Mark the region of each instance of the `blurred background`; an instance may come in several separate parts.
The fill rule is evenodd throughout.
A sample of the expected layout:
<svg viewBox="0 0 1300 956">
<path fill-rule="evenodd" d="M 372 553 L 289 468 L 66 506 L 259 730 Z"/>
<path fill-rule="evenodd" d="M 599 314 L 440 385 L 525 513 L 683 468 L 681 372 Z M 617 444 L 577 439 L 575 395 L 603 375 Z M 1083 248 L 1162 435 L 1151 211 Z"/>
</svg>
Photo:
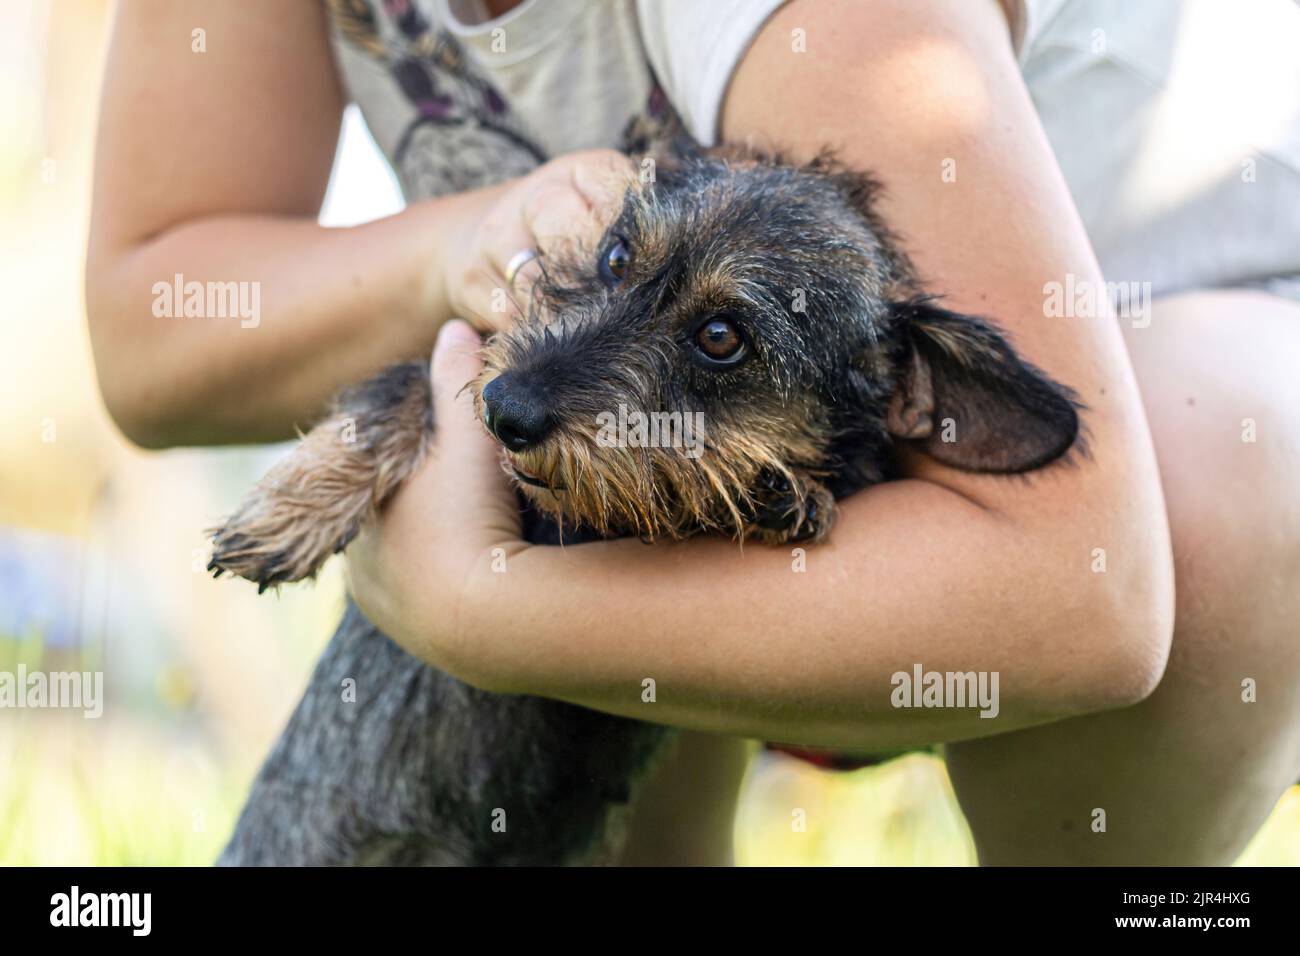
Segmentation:
<svg viewBox="0 0 1300 956">
<path fill-rule="evenodd" d="M 85 719 L 80 711 L 0 709 L 0 865 L 206 865 L 215 858 L 230 831 L 251 777 L 295 703 L 342 609 L 341 571 L 335 562 L 316 584 L 261 598 L 245 583 L 208 577 L 203 530 L 230 509 L 283 448 L 147 453 L 134 449 L 115 431 L 98 396 L 83 310 L 82 274 L 98 86 L 111 9 L 109 0 L 5 0 L 0 15 L 0 282 L 7 291 L 0 306 L 0 672 L 18 669 L 103 671 L 107 704 L 101 719 Z M 743 864 L 972 864 L 974 853 L 940 760 L 919 755 L 849 774 L 824 773 L 785 757 L 766 756 L 753 767 L 737 821 L 738 861 Z M 358 118 L 349 112 L 322 221 L 339 227 L 388 214 L 402 207 L 394 182 Z M 1300 789 L 1292 788 L 1239 862 L 1300 865 Z M 806 831 L 791 829 L 791 807 L 806 809 Z"/>
</svg>

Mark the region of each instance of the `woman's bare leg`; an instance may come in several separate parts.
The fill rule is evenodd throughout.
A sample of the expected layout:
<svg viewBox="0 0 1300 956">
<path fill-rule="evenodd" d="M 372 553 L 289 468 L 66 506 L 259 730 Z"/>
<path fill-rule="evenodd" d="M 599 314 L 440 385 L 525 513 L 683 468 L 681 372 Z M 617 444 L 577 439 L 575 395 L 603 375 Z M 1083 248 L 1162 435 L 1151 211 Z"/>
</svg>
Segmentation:
<svg viewBox="0 0 1300 956">
<path fill-rule="evenodd" d="M 619 862 L 623 865 L 727 866 L 733 863 L 733 829 L 736 804 L 752 745 L 738 738 L 684 731 L 672 752 L 668 754 L 641 792 L 629 828 L 628 841 Z"/>
<path fill-rule="evenodd" d="M 1151 697 L 1135 707 L 948 747 L 948 765 L 984 864 L 1228 864 L 1236 858 L 1300 769 L 1300 305 L 1254 293 L 1201 293 L 1155 303 L 1150 328 L 1125 330 L 1158 451 L 1173 534 L 1177 582 L 1177 618 L 1172 652 L 1165 678 Z M 1257 701 L 1242 700 L 1247 680 L 1257 684 Z M 1095 811 L 1105 811 L 1105 832 L 1094 832 Z M 1250 419 L 1255 423 L 1255 442 L 1242 440 Z"/>
</svg>

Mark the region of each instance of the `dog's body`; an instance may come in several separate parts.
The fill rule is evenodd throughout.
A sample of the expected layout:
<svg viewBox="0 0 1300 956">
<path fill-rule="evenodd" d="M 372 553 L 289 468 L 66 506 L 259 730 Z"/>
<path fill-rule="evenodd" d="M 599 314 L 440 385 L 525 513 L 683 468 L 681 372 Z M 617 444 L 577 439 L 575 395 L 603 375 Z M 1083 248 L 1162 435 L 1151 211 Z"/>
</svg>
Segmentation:
<svg viewBox="0 0 1300 956">
<path fill-rule="evenodd" d="M 404 653 L 351 605 L 318 664 L 304 697 L 257 777 L 234 834 L 219 862 L 229 865 L 483 865 L 574 864 L 606 861 L 618 845 L 620 812 L 629 806 L 632 786 L 673 734 L 668 728 L 610 716 L 539 697 L 497 695 L 475 689 Z M 355 681 L 356 701 L 343 703 L 348 680 Z"/>
<path fill-rule="evenodd" d="M 905 256 L 875 213 L 876 184 L 823 158 L 798 166 L 750 150 L 724 149 L 663 160 L 654 182 L 634 184 L 597 254 L 548 255 L 527 321 L 488 343 L 485 374 L 474 385 L 479 414 L 500 443 L 525 502 L 525 537 L 538 545 L 614 536 L 679 537 L 710 531 L 770 543 L 821 539 L 832 527 L 836 499 L 890 477 L 893 444 L 906 440 L 951 467 L 1006 474 L 1036 469 L 1066 454 L 1079 435 L 1075 396 L 1018 358 L 998 332 L 983 320 L 946 311 L 922 293 Z M 480 692 L 404 654 L 350 606 L 289 726 L 262 770 L 223 863 L 577 863 L 609 858 L 616 848 L 616 820 L 672 731 L 558 702 Z M 426 366 L 398 366 L 342 396 L 336 409 L 215 534 L 213 566 L 270 586 L 312 576 L 330 554 L 342 549 L 420 462 L 433 430 Z M 702 415 L 708 426 L 703 453 L 598 440 L 596 421 L 618 408 Z M 347 678 L 355 681 L 355 701 L 346 700 Z"/>
</svg>

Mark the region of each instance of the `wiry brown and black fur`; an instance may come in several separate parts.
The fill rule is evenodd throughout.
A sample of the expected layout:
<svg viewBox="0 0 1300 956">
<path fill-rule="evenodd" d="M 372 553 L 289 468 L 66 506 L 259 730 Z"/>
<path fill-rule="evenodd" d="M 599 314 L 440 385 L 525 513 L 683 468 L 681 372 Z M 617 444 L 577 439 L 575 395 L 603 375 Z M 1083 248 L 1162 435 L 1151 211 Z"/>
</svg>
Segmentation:
<svg viewBox="0 0 1300 956">
<path fill-rule="evenodd" d="M 832 526 L 836 499 L 890 477 L 895 443 L 908 442 L 949 466 L 975 471 L 1019 474 L 1064 456 L 1079 436 L 1075 395 L 1020 359 L 990 322 L 946 310 L 923 292 L 897 242 L 875 213 L 876 185 L 868 176 L 841 168 L 826 156 L 799 166 L 751 150 L 725 149 L 660 161 L 654 181 L 631 183 L 621 212 L 596 249 L 542 250 L 544 270 L 524 322 L 486 344 L 486 372 L 472 385 L 482 418 L 504 443 L 503 460 L 525 499 L 526 537 L 539 544 L 632 534 L 648 539 L 712 532 L 768 543 L 824 538 Z M 332 642 L 298 711 L 261 773 L 224 861 L 233 863 L 496 862 L 585 862 L 608 851 L 611 823 L 670 734 L 666 729 L 537 698 L 488 695 L 420 663 L 396 648 L 352 607 Z M 212 567 L 270 586 L 310 577 L 368 521 L 417 465 L 432 433 L 428 371 L 423 363 L 397 366 L 340 398 L 337 408 L 215 533 Z M 695 458 L 673 447 L 607 447 L 598 440 L 598 416 L 619 409 L 704 415 L 704 451 Z M 720 318 L 743 339 L 743 359 L 722 367 L 699 351 L 699 324 Z M 357 679 L 357 704 L 339 702 L 344 677 Z M 627 254 L 621 276 L 609 269 L 610 250 L 618 243 Z M 527 423 L 528 441 L 502 425 L 506 415 Z M 492 829 L 496 809 L 506 811 L 506 833 Z"/>
</svg>

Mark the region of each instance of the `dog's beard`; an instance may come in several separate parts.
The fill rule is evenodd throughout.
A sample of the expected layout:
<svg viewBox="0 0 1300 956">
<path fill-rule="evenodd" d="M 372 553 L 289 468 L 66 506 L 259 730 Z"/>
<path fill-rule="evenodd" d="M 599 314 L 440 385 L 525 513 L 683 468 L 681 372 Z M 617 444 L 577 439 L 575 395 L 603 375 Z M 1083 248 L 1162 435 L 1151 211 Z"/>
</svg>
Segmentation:
<svg viewBox="0 0 1300 956">
<path fill-rule="evenodd" d="M 587 526 L 602 535 L 678 539 L 704 531 L 742 536 L 764 507 L 762 496 L 773 475 L 780 475 L 795 490 L 801 487 L 781 451 L 756 440 L 729 443 L 733 454 L 727 455 L 712 447 L 693 456 L 678 448 L 611 447 L 598 444 L 593 435 L 558 431 L 537 448 L 503 455 L 503 468 L 534 507 L 564 523 Z M 802 509 L 803 503 L 797 492 L 792 507 Z"/>
</svg>

